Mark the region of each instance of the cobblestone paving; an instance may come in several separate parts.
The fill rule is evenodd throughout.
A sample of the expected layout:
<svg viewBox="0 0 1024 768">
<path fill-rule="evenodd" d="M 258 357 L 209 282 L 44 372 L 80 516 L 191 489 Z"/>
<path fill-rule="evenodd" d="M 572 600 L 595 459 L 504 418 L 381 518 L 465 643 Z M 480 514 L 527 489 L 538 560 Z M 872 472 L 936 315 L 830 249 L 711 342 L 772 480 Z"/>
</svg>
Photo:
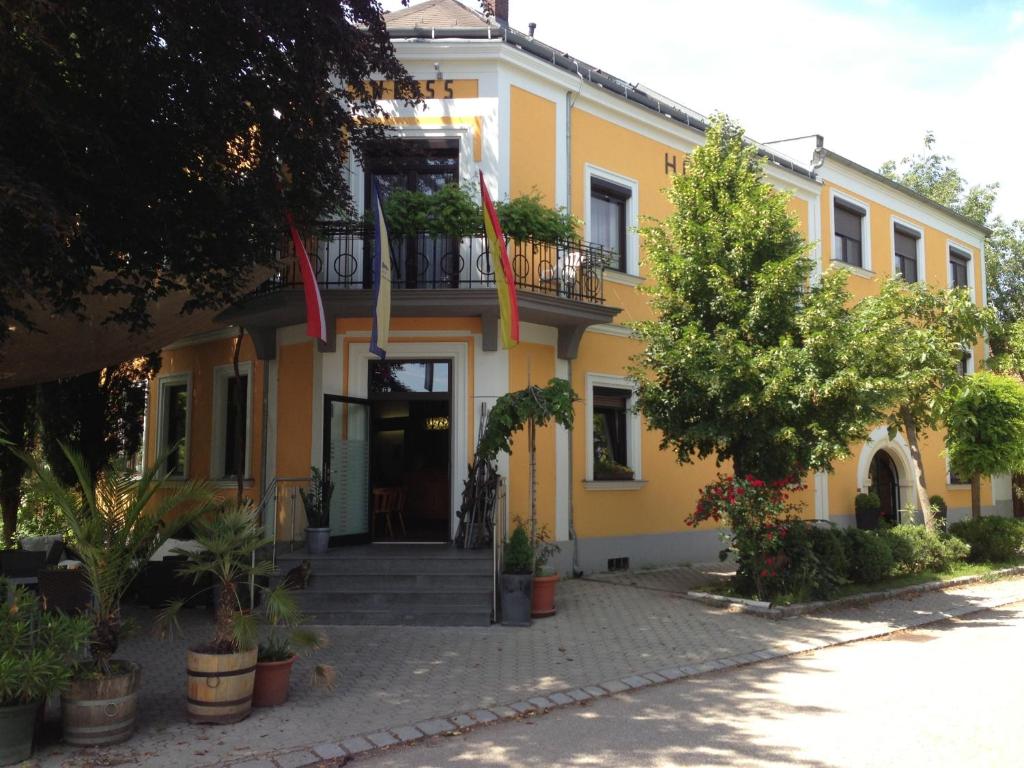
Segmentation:
<svg viewBox="0 0 1024 768">
<path fill-rule="evenodd" d="M 371 742 L 419 738 L 417 734 L 458 726 L 467 712 L 479 721 L 515 713 L 510 707 L 540 697 L 553 704 L 591 694 L 605 682 L 603 694 L 679 675 L 665 670 L 700 665 L 707 669 L 718 659 L 741 663 L 876 635 L 989 606 L 1024 600 L 1024 578 L 877 602 L 865 606 L 775 621 L 701 605 L 671 592 L 581 579 L 560 585 L 557 616 L 535 622 L 532 628 L 326 627 L 330 647 L 296 664 L 288 706 L 255 712 L 245 722 L 230 726 L 191 726 L 184 722 L 185 646 L 209 634 L 210 624 L 200 612 L 185 618 L 186 639 L 162 642 L 142 633 L 124 644 L 122 655 L 143 664 L 138 734 L 126 744 L 104 749 L 76 750 L 57 744 L 39 750 L 39 765 L 83 768 L 87 766 L 142 765 L 158 768 L 224 765 L 251 768 L 297 766 L 371 748 Z M 332 691 L 309 686 L 313 663 L 334 664 L 338 675 Z"/>
<path fill-rule="evenodd" d="M 590 575 L 585 579 L 600 582 L 682 594 L 699 587 L 704 587 L 714 582 L 723 580 L 734 573 L 735 568 L 725 564 L 701 564 L 645 570 L 613 572 Z"/>
</svg>

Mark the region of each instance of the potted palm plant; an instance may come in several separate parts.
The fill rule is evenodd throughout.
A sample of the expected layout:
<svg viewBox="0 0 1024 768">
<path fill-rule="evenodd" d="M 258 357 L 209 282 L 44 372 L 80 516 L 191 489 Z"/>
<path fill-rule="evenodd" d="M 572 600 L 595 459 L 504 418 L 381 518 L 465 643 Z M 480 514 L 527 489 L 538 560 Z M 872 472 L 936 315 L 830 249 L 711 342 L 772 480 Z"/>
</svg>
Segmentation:
<svg viewBox="0 0 1024 768">
<path fill-rule="evenodd" d="M 272 575 L 273 563 L 258 558 L 257 554 L 273 542 L 263 534 L 257 521 L 254 506 L 246 502 L 222 509 L 193 524 L 195 540 L 202 548 L 188 553 L 189 560 L 181 569 L 182 574 L 190 576 L 198 583 L 208 580 L 214 593 L 215 626 L 212 640 L 189 649 L 187 660 L 187 711 L 190 722 L 227 724 L 243 720 L 251 711 L 258 652 L 258 631 L 260 618 L 248 608 L 248 595 L 239 594 L 241 586 L 247 584 L 263 593 L 264 613 L 280 623 L 297 612 L 293 599 L 284 588 L 266 589 L 257 582 Z M 177 623 L 176 616 L 187 600 L 181 599 L 168 604 L 158 618 L 158 626 L 166 632 Z"/>
<path fill-rule="evenodd" d="M 324 639 L 322 634 L 302 628 L 303 617 L 284 584 L 266 592 L 264 618 L 269 630 L 264 640 L 259 643 L 253 693 L 253 706 L 268 707 L 283 704 L 287 699 L 292 667 L 298 655 L 298 650 L 314 650 L 323 646 Z"/>
<path fill-rule="evenodd" d="M 307 518 L 306 539 L 307 552 L 311 554 L 322 554 L 327 551 L 330 537 L 329 516 L 330 499 L 333 492 L 333 482 L 327 477 L 323 476 L 320 470 L 315 467 L 311 467 L 311 487 L 308 493 L 302 488 L 299 492 Z"/>
<path fill-rule="evenodd" d="M 49 695 L 66 687 L 71 682 L 73 661 L 87 641 L 91 628 L 89 621 L 83 617 L 72 617 L 62 613 L 44 612 L 38 597 L 27 589 L 19 587 L 13 591 L 8 602 L 0 607 L 0 765 L 8 765 L 28 759 L 31 755 L 34 729 L 40 709 Z M 0 578 L 0 594 L 8 596 L 9 584 Z"/>
<path fill-rule="evenodd" d="M 136 663 L 115 659 L 123 629 L 120 601 L 147 560 L 166 538 L 173 536 L 193 515 L 202 513 L 211 498 L 208 490 L 195 480 L 165 488 L 164 461 L 159 461 L 139 477 L 123 463 L 115 464 L 102 471 L 94 484 L 82 455 L 62 445 L 79 486 L 67 489 L 48 468 L 26 453 L 19 454 L 38 478 L 40 488 L 62 515 L 76 542 L 76 551 L 93 600 L 85 614 L 92 626 L 88 644 L 91 660 L 77 665 L 62 698 L 63 740 L 74 745 L 114 744 L 130 737 L 134 730 L 140 669 Z"/>
</svg>

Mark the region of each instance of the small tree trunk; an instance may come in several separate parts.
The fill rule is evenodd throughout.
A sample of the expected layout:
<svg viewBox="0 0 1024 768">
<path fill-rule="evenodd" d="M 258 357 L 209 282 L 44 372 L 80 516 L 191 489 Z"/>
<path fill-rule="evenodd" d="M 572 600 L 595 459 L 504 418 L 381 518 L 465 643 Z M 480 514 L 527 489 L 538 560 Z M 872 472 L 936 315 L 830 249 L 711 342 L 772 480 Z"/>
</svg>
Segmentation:
<svg viewBox="0 0 1024 768">
<path fill-rule="evenodd" d="M 906 433 L 913 464 L 913 482 L 918 501 L 918 507 L 921 511 L 923 522 L 929 530 L 934 530 L 934 520 L 931 510 L 924 472 L 923 459 L 920 448 L 915 418 L 908 408 L 901 406 L 900 413 Z"/>
<path fill-rule="evenodd" d="M 971 494 L 972 518 L 977 519 L 981 517 L 981 494 L 980 483 L 981 479 L 979 474 L 974 474 L 971 478 Z"/>
<path fill-rule="evenodd" d="M 232 623 L 233 616 L 238 607 L 235 584 L 230 582 L 222 584 L 217 605 L 215 606 L 216 614 L 215 643 L 218 652 L 227 652 L 235 647 Z"/>
<path fill-rule="evenodd" d="M 533 556 L 535 558 L 537 518 L 536 505 L 536 427 L 532 418 L 528 422 L 529 464 L 530 504 L 530 536 L 531 546 L 534 551 Z M 531 571 L 532 573 L 533 564 L 531 564 Z"/>
<path fill-rule="evenodd" d="M 238 336 L 236 340 L 233 357 L 233 366 L 235 394 L 235 424 L 234 447 L 234 462 L 236 470 L 236 503 L 241 504 L 243 498 L 244 462 L 244 424 L 245 414 L 241 396 L 240 366 L 239 361 L 241 345 L 245 332 L 244 327 L 240 326 Z"/>
</svg>

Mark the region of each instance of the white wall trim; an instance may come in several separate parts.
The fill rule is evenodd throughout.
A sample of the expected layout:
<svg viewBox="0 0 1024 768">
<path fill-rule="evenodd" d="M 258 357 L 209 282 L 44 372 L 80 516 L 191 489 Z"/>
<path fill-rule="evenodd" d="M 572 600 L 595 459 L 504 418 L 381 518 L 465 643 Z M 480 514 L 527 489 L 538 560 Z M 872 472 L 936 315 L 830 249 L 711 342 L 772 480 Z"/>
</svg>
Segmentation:
<svg viewBox="0 0 1024 768">
<path fill-rule="evenodd" d="M 861 249 L 862 263 L 859 267 L 862 271 L 872 272 L 871 217 L 871 205 L 869 201 L 836 190 L 832 187 L 829 191 L 830 221 L 830 243 L 831 263 L 838 265 L 856 269 L 858 265 L 851 265 L 838 259 L 835 252 L 835 209 L 837 201 L 864 212 L 861 221 Z"/>
<path fill-rule="evenodd" d="M 979 304 L 976 289 L 974 271 L 975 264 L 974 261 L 975 257 L 973 252 L 962 244 L 952 239 L 946 239 L 946 251 L 944 255 L 944 262 L 946 278 L 946 284 L 948 288 L 953 288 L 952 277 L 950 267 L 950 258 L 954 253 L 959 256 L 967 260 L 967 264 L 968 292 L 974 302 Z"/>
<path fill-rule="evenodd" d="M 555 509 L 555 541 L 566 541 L 569 537 L 569 499 L 570 491 L 569 442 L 571 438 L 571 432 L 560 425 L 555 424 L 555 449 L 556 471 L 555 484 L 556 488 Z M 569 380 L 569 360 L 555 359 L 555 375 L 565 380 Z"/>
<path fill-rule="evenodd" d="M 820 520 L 830 520 L 829 495 L 829 473 L 825 471 L 819 471 L 814 474 L 814 505 L 815 519 Z"/>
<path fill-rule="evenodd" d="M 888 427 L 880 426 L 871 432 L 867 441 L 863 443 L 858 454 L 857 477 L 858 493 L 866 493 L 870 487 L 869 474 L 871 462 L 878 451 L 884 449 L 894 461 L 898 472 L 899 502 L 900 509 L 909 506 L 921 507 L 917 504 L 913 481 L 913 462 L 907 441 L 901 433 L 890 439 Z"/>
<path fill-rule="evenodd" d="M 641 447 L 642 429 L 641 416 L 633 411 L 636 396 L 634 383 L 626 377 L 619 375 L 587 372 L 585 378 L 585 441 L 584 446 L 586 463 L 584 481 L 594 482 L 594 466 L 593 453 L 594 425 L 593 410 L 594 404 L 593 391 L 595 387 L 607 387 L 628 390 L 633 393 L 627 402 L 627 413 L 626 448 L 628 464 L 634 475 L 634 481 L 643 480 Z"/>
<path fill-rule="evenodd" d="M 591 204 L 591 187 L 593 179 L 603 180 L 630 190 L 630 196 L 626 206 L 626 257 L 626 275 L 639 276 L 640 235 L 637 229 L 639 225 L 639 202 L 640 186 L 637 180 L 589 163 L 584 163 L 584 186 L 582 194 L 584 221 L 584 240 L 592 241 L 590 212 Z M 606 269 L 605 276 L 613 271 Z"/>
<path fill-rule="evenodd" d="M 210 478 L 214 480 L 234 480 L 234 477 L 225 477 L 224 452 L 226 440 L 227 403 L 228 383 L 234 376 L 234 364 L 214 366 L 213 373 L 212 420 L 211 431 Z M 243 479 L 252 479 L 252 457 L 253 413 L 255 404 L 253 402 L 253 365 L 251 361 L 239 362 L 239 374 L 246 376 L 245 440 L 243 466 Z"/>
<path fill-rule="evenodd" d="M 586 329 L 586 333 L 596 333 L 604 335 L 614 336 L 624 338 L 635 338 L 633 330 L 629 327 L 615 324 L 605 324 L 603 323 L 590 326 Z"/>
<path fill-rule="evenodd" d="M 186 414 L 186 423 L 184 444 L 185 458 L 183 473 L 168 476 L 173 479 L 189 479 L 192 456 L 191 440 L 192 434 L 193 402 L 193 379 L 191 371 L 157 376 L 157 413 L 156 449 L 152 458 L 153 463 L 166 451 L 165 417 L 168 403 L 164 391 L 166 387 L 177 385 L 185 382 L 187 403 Z"/>
<path fill-rule="evenodd" d="M 451 445 L 450 470 L 451 485 L 450 506 L 451 532 L 453 536 L 458 523 L 456 512 L 467 472 L 468 456 L 466 410 L 468 406 L 468 344 L 464 342 L 392 342 L 388 350 L 387 360 L 450 359 L 451 365 L 449 384 L 452 440 Z M 377 356 L 370 352 L 368 345 L 352 343 L 349 347 L 349 371 L 347 392 L 350 397 L 368 398 L 368 367 L 371 360 L 378 360 Z M 322 416 L 321 427 L 314 433 L 322 440 Z"/>
</svg>

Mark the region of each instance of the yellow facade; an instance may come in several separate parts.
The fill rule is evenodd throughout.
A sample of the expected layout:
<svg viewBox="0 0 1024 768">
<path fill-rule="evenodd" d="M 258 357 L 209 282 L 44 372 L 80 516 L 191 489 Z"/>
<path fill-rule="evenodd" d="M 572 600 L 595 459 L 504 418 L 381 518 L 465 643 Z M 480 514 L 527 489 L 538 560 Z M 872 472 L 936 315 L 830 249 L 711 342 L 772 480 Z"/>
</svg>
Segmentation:
<svg viewBox="0 0 1024 768">
<path fill-rule="evenodd" d="M 629 335 L 628 324 L 653 317 L 642 287 L 648 278 L 641 247 L 628 274 L 604 272 L 603 304 L 620 310 L 611 323 L 597 323 L 584 332 L 571 358 L 560 357 L 557 322 L 525 324 L 524 341 L 511 351 L 487 349 L 484 316 L 465 317 L 456 298 L 450 312 L 394 317 L 391 327 L 395 359 L 452 359 L 452 428 L 451 489 L 447 502 L 454 516 L 465 471 L 455 458 L 471 459 L 481 407 L 503 393 L 565 375 L 581 399 L 575 406 L 575 429 L 567 435 L 550 425 L 537 432 L 537 519 L 564 543 L 574 531 L 583 570 L 602 570 L 607 558 L 625 556 L 635 565 L 713 558 L 719 546 L 711 531 L 690 532 L 682 522 L 694 508 L 700 488 L 728 469 L 711 460 L 682 465 L 659 446 L 660 436 L 641 423 L 636 441 L 631 444 L 634 480 L 594 481 L 588 405 L 592 387 L 627 380 L 630 360 L 640 347 Z M 601 177 L 630 189 L 631 231 L 648 218 L 662 219 L 672 212 L 664 191 L 701 137 L 700 132 L 600 88 L 565 77 L 559 68 L 517 50 L 498 56 L 499 41 L 482 41 L 478 61 L 440 63 L 452 79 L 416 110 L 392 103 L 394 125 L 404 136 L 458 145 L 459 180 L 471 186 L 482 169 L 496 199 L 537 192 L 547 205 L 564 206 L 586 223 L 590 217 L 588 180 Z M 769 162 L 769 180 L 792 195 L 788 206 L 821 269 L 844 268 L 833 261 L 832 206 L 835 195 L 857 201 L 869 212 L 871 269 L 850 269 L 849 287 L 856 300 L 878 291 L 878 281 L 893 275 L 893 221 L 911 225 L 922 231 L 925 282 L 934 287 L 947 288 L 949 243 L 970 254 L 974 300 L 984 302 L 983 232 L 866 173 L 846 166 L 794 171 Z M 365 384 L 370 313 L 332 320 L 333 341 L 324 348 L 303 337 L 300 325 L 277 329 L 270 393 L 262 391 L 263 362 L 247 340 L 241 359 L 255 362 L 251 441 L 260 446 L 262 418 L 269 419 L 273 454 L 253 463 L 250 491 L 255 497 L 271 478 L 302 477 L 323 459 L 323 397 L 357 395 Z M 165 352 L 162 375 L 189 372 L 192 378 L 189 472 L 202 477 L 210 465 L 212 406 L 211 369 L 231 361 L 231 339 L 183 344 Z M 865 489 L 864 466 L 881 444 L 851 446 L 851 458 L 837 462 L 832 473 L 806 477 L 807 488 L 795 496 L 805 516 L 850 523 L 855 495 Z M 962 511 L 969 506 L 969 488 L 948 486 L 941 435 L 927 434 L 923 442 L 929 492 L 944 496 L 951 509 Z M 518 435 L 503 471 L 507 476 L 511 516 L 527 517 L 529 492 L 526 436 Z M 398 47 L 399 55 L 409 54 L 412 76 L 433 82 L 432 65 L 412 42 Z M 1000 503 L 986 481 L 982 504 L 992 512 Z M 157 454 L 157 429 L 149 430 L 149 456 Z M 151 422 L 158 420 L 158 389 L 154 383 Z M 262 412 L 264 394 L 273 394 L 268 412 Z M 979 343 L 973 359 L 981 360 L 985 349 Z M 355 187 L 363 178 L 355 168 Z"/>
</svg>

